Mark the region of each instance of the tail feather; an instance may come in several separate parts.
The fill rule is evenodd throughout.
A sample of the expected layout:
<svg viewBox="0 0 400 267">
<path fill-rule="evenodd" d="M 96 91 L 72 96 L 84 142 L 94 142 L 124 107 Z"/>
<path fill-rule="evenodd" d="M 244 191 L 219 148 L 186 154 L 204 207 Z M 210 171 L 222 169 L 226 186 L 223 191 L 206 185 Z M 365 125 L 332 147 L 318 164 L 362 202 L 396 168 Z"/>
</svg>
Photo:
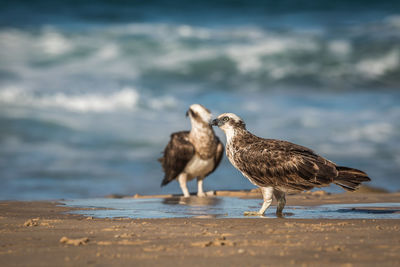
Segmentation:
<svg viewBox="0 0 400 267">
<path fill-rule="evenodd" d="M 160 184 L 161 187 L 164 186 L 170 182 L 171 180 L 166 179 L 168 178 L 164 178 L 162 181 L 161 186 Z"/>
<path fill-rule="evenodd" d="M 349 191 L 353 191 L 357 189 L 359 185 L 363 182 L 366 182 L 371 180 L 366 173 L 357 169 L 341 166 L 337 166 L 336 168 L 339 172 L 337 177 L 335 178 L 334 183 Z"/>
</svg>

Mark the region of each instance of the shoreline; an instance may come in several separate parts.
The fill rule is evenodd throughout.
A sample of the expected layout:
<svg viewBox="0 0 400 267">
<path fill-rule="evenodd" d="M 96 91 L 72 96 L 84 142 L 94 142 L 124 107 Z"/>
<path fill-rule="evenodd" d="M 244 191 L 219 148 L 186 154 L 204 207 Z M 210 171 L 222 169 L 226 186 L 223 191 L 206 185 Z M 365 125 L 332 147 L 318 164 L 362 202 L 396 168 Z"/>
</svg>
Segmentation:
<svg viewBox="0 0 400 267">
<path fill-rule="evenodd" d="M 79 265 L 102 266 L 119 265 L 152 266 L 156 265 L 169 266 L 279 266 L 298 265 L 313 266 L 317 265 L 338 266 L 393 266 L 400 265 L 400 228 L 398 219 L 314 219 L 242 218 L 237 219 L 221 218 L 216 219 L 204 218 L 132 219 L 123 218 L 101 219 L 66 213 L 76 209 L 63 206 L 56 201 L 0 201 L 0 261 L 3 266 L 74 266 Z M 349 201 L 369 203 L 374 202 L 400 202 L 400 193 L 361 193 L 327 194 L 315 192 L 288 196 L 288 205 L 319 205 Z M 258 192 L 250 191 L 234 197 L 257 197 Z M 229 195 L 239 193 L 223 191 Z"/>
<path fill-rule="evenodd" d="M 330 193 L 323 190 L 311 191 L 306 191 L 298 193 L 286 194 L 286 206 L 292 205 L 301 206 L 314 206 L 326 204 L 342 204 L 365 203 L 381 203 L 400 202 L 400 192 L 388 192 L 382 189 L 364 186 L 354 192 Z M 262 195 L 259 187 L 251 190 L 226 190 L 210 191 L 206 192 L 208 197 L 232 197 L 244 199 L 258 199 L 262 200 Z M 170 198 L 183 197 L 179 194 L 142 195 L 136 194 L 134 195 L 111 195 L 105 196 L 105 198 L 116 199 L 122 198 L 123 199 L 139 199 Z M 272 204 L 273 205 L 277 204 L 274 197 Z M 196 196 L 193 192 L 190 197 Z"/>
</svg>

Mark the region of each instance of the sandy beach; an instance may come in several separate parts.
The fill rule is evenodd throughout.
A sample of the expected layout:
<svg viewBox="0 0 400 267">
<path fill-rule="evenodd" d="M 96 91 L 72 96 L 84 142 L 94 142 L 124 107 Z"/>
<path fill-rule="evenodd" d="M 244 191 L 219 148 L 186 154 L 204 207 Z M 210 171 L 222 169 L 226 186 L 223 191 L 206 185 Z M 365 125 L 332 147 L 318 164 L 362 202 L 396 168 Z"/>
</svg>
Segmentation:
<svg viewBox="0 0 400 267">
<path fill-rule="evenodd" d="M 317 219 L 264 218 L 217 219 L 207 218 L 133 219 L 122 218 L 112 219 L 104 219 L 68 214 L 73 209 L 64 206 L 55 201 L 39 202 L 17 202 L 5 201 L 0 203 L 0 266 L 128 266 L 286 266 L 377 266 L 400 266 L 400 225 L 398 219 L 355 219 L 339 220 Z M 400 193 L 350 193 L 330 195 L 322 192 L 294 195 L 288 196 L 288 205 L 303 205 L 308 206 L 330 203 L 337 203 L 400 202 Z M 226 192 L 217 192 L 218 196 L 258 197 L 258 191 L 242 192 Z"/>
</svg>

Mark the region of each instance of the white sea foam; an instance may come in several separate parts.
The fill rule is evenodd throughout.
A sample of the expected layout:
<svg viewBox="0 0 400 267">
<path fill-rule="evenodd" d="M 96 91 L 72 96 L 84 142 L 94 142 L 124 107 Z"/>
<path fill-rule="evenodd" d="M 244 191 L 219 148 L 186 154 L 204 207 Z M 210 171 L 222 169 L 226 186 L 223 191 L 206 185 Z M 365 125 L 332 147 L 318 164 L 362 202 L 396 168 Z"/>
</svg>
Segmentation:
<svg viewBox="0 0 400 267">
<path fill-rule="evenodd" d="M 64 37 L 61 33 L 52 29 L 45 29 L 44 33 L 43 33 L 38 41 L 39 47 L 45 51 L 43 52 L 53 55 L 58 55 L 63 54 L 70 51 L 72 49 L 72 45 L 68 39 Z"/>
<path fill-rule="evenodd" d="M 261 61 L 263 56 L 284 53 L 290 51 L 315 51 L 318 49 L 318 45 L 310 39 L 304 38 L 299 39 L 291 37 L 279 36 L 265 36 L 265 38 L 258 40 L 254 43 L 248 44 L 232 45 L 226 48 L 227 53 L 233 60 L 237 62 L 239 70 L 243 73 L 247 73 L 259 70 L 263 64 Z M 279 78 L 285 75 L 289 71 L 281 69 L 275 71 L 272 75 Z"/>
<path fill-rule="evenodd" d="M 94 57 L 98 59 L 103 60 L 117 59 L 120 55 L 119 47 L 114 43 L 110 43 L 103 46 L 95 53 Z"/>
<path fill-rule="evenodd" d="M 207 39 L 211 37 L 210 31 L 207 30 L 207 29 L 189 26 L 190 25 L 182 25 L 177 28 L 178 33 L 181 37 L 190 38 Z"/>
<path fill-rule="evenodd" d="M 138 92 L 134 88 L 128 87 L 121 88 L 122 90 L 108 94 L 92 93 L 88 93 L 77 95 L 71 95 L 59 92 L 54 94 L 44 95 L 36 95 L 28 92 L 16 87 L 7 87 L 0 90 L 0 102 L 17 105 L 25 105 L 42 108 L 61 108 L 72 111 L 79 112 L 108 112 L 118 110 L 132 110 L 136 107 L 140 97 Z"/>
<path fill-rule="evenodd" d="M 185 25 L 136 23 L 127 25 L 110 28 L 110 32 L 117 33 L 119 35 L 130 34 L 144 36 L 156 39 L 164 48 L 161 54 L 157 54 L 157 57 L 150 57 L 144 62 L 144 66 L 154 67 L 164 69 L 173 70 L 182 73 L 188 71 L 187 64 L 198 61 L 211 60 L 220 57 L 227 57 L 233 60 L 241 73 L 246 74 L 265 68 L 265 62 L 263 62 L 263 57 L 276 54 L 283 54 L 291 51 L 316 52 L 319 48 L 319 44 L 312 36 L 306 35 L 294 35 L 290 33 L 280 34 L 275 34 L 257 27 L 221 28 L 212 29 Z M 278 79 L 297 71 L 297 69 L 289 66 L 277 66 L 275 61 L 269 67 L 271 72 L 271 76 Z M 210 39 L 211 43 L 209 45 L 190 47 L 182 44 L 182 38 Z M 345 44 L 336 43 L 332 46 L 337 50 L 344 49 Z M 213 41 L 217 41 L 216 45 L 212 45 Z"/>
<path fill-rule="evenodd" d="M 348 41 L 344 40 L 334 40 L 328 43 L 328 47 L 329 51 L 330 51 L 336 55 L 342 56 L 346 56 L 352 52 L 352 47 L 350 43 Z"/>
<path fill-rule="evenodd" d="M 156 111 L 175 108 L 180 103 L 173 95 L 155 96 L 148 94 L 140 95 L 137 89 L 129 86 L 124 87 L 120 90 L 108 93 L 99 93 L 93 92 L 89 93 L 70 94 L 63 92 L 41 94 L 33 93 L 29 90 L 14 86 L 0 88 L 0 103 L 15 106 L 31 107 L 43 109 L 63 109 L 69 111 L 82 113 L 97 112 L 104 112 L 108 113 L 118 111 L 133 111 L 139 109 L 139 104 Z"/>
<path fill-rule="evenodd" d="M 0 102 L 11 103 L 12 103 L 18 100 L 24 93 L 19 87 L 13 86 L 9 86 L 0 90 Z"/>
<path fill-rule="evenodd" d="M 391 70 L 393 70 L 399 67 L 400 59 L 399 51 L 394 50 L 381 57 L 377 58 L 372 58 L 364 59 L 357 63 L 356 68 L 362 75 L 372 78 L 376 78 L 382 75 Z"/>
<path fill-rule="evenodd" d="M 358 49 L 351 36 L 347 39 L 325 39 L 324 32 L 317 34 L 307 32 L 273 31 L 256 26 L 211 28 L 182 24 L 144 23 L 134 23 L 123 25 L 106 27 L 83 33 L 71 31 L 67 34 L 62 28 L 46 27 L 35 33 L 7 28 L 0 30 L 0 56 L 5 63 L 4 68 L 22 79 L 37 82 L 39 87 L 61 81 L 78 76 L 82 79 L 103 79 L 114 80 L 118 79 L 129 80 L 139 79 L 144 75 L 150 78 L 153 71 L 166 72 L 167 80 L 170 74 L 187 75 L 190 71 L 190 77 L 195 77 L 199 69 L 199 75 L 203 77 L 206 70 L 209 81 L 225 81 L 230 79 L 216 62 L 221 58 L 228 58 L 227 63 L 239 72 L 234 78 L 239 87 L 242 80 L 248 84 L 248 76 L 255 77 L 253 81 L 255 86 L 263 86 L 257 84 L 268 80 L 273 82 L 292 77 L 310 76 L 329 85 L 333 83 L 340 85 L 344 82 L 342 76 L 350 77 L 351 81 L 375 79 L 400 67 L 400 49 L 395 47 L 388 52 L 377 47 L 374 56 L 352 53 Z M 192 68 L 197 62 L 205 65 L 210 64 L 210 68 Z M 396 16 L 387 21 L 395 24 Z M 327 60 L 320 60 L 322 51 Z M 307 59 L 298 59 L 307 54 Z M 136 35 L 139 42 L 133 42 Z M 186 39 L 193 39 L 189 44 Z M 67 80 L 64 88 L 69 86 Z M 134 48 L 130 48 L 131 41 Z M 155 45 L 146 45 L 151 42 Z"/>
<path fill-rule="evenodd" d="M 207 48 L 201 48 L 203 49 L 191 50 L 180 50 L 172 49 L 168 52 L 154 60 L 153 64 L 157 67 L 160 68 L 170 69 L 174 69 L 179 72 L 184 73 L 187 71 L 186 64 L 197 61 L 200 61 L 215 58 L 220 52 L 213 49 Z"/>
</svg>

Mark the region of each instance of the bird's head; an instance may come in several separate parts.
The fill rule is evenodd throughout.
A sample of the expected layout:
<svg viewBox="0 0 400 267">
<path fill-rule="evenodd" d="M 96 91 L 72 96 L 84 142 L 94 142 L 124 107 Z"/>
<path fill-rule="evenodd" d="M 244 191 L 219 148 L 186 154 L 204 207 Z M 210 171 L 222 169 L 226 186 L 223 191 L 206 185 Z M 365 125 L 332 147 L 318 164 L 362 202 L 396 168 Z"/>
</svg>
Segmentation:
<svg viewBox="0 0 400 267">
<path fill-rule="evenodd" d="M 226 133 L 234 131 L 238 129 L 242 129 L 245 130 L 246 128 L 244 121 L 239 117 L 236 115 L 232 113 L 223 113 L 211 122 L 212 127 L 213 126 L 217 126 Z"/>
<path fill-rule="evenodd" d="M 208 125 L 210 123 L 211 119 L 211 113 L 208 109 L 203 106 L 199 104 L 192 104 L 186 113 L 186 116 L 189 116 L 191 120 L 192 124 L 203 123 Z"/>
</svg>

